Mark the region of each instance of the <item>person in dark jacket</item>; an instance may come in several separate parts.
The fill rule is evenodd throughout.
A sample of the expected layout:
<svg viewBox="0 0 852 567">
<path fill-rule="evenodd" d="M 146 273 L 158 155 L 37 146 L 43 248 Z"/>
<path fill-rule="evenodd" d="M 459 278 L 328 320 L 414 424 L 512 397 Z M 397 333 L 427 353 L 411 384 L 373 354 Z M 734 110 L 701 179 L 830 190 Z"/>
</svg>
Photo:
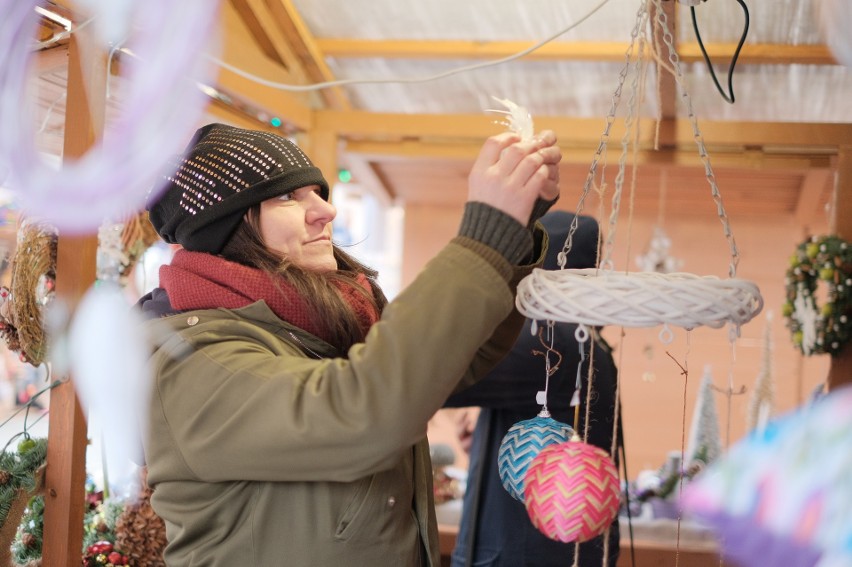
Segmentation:
<svg viewBox="0 0 852 567">
<path fill-rule="evenodd" d="M 145 449 L 152 508 L 164 520 L 168 541 L 164 559 L 168 566 L 326 567 L 330 565 L 438 567 L 440 559 L 426 428 L 429 420 L 453 391 L 468 386 L 486 374 L 513 345 L 524 319 L 513 306 L 517 282 L 542 261 L 547 236 L 537 221 L 558 198 L 558 164 L 561 154 L 552 131 L 528 141 L 508 132 L 487 139 L 473 167 L 459 233 L 392 302 L 386 302 L 372 272 L 333 243 L 331 224 L 336 215 L 323 174 L 292 141 L 273 133 L 213 124 L 201 128 L 169 176 L 164 191 L 149 200 L 150 219 L 162 238 L 182 247 L 160 271 L 160 287 L 139 301 L 153 342 L 150 365 L 153 375 Z"/>
<path fill-rule="evenodd" d="M 531 523 L 523 503 L 513 498 L 503 487 L 498 470 L 498 451 L 504 436 L 515 423 L 535 417 L 542 408 L 536 401 L 536 392 L 544 389 L 545 374 L 544 343 L 530 331 L 532 321 L 528 319 L 515 345 L 503 361 L 479 383 L 449 398 L 445 407 L 481 407 L 469 444 L 469 470 L 457 543 L 452 556 L 452 567 L 562 567 L 573 565 L 575 550 L 579 555 L 579 565 L 583 567 L 603 567 L 604 550 L 603 535 L 579 545 L 551 540 Z M 593 330 L 594 356 L 593 390 L 590 409 L 587 441 L 609 453 L 612 447 L 617 372 L 609 345 Z M 574 426 L 574 408 L 569 406 L 576 386 L 577 369 L 581 359 L 574 324 L 556 322 L 552 346 L 561 356 L 561 362 L 549 382 L 547 407 L 553 419 Z M 577 217 L 578 227 L 574 234 L 566 268 L 587 268 L 596 267 L 599 229 L 595 219 L 582 215 Z M 543 269 L 559 269 L 557 255 L 562 249 L 575 214 L 562 211 L 550 211 L 540 219 L 549 235 L 549 244 Z M 585 359 L 581 369 L 580 412 L 579 433 L 582 437 L 586 427 L 585 420 L 590 340 L 584 344 Z M 609 531 L 608 566 L 615 566 L 619 551 L 619 532 L 616 518 Z M 551 364 L 555 364 L 557 356 L 550 354 Z"/>
</svg>

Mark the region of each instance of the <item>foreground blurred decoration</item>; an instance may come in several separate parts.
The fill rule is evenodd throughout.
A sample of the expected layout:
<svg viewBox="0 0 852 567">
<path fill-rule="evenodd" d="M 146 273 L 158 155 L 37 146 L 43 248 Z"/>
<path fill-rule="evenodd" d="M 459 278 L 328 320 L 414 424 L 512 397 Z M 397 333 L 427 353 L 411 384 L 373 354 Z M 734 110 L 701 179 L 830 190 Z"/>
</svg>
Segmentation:
<svg viewBox="0 0 852 567">
<path fill-rule="evenodd" d="M 686 512 L 711 525 L 720 537 L 724 549 L 723 554 L 744 567 L 840 567 L 852 565 L 852 464 L 852 387 L 847 386 L 832 392 L 812 403 L 767 424 L 766 429 L 753 431 L 695 479 L 684 491 L 683 505 Z"/>
<path fill-rule="evenodd" d="M 35 121 L 26 86 L 33 61 L 38 17 L 35 0 L 0 0 L 0 93 L 0 120 L 4 134 L 0 139 L 0 175 L 9 179 L 1 179 L 16 195 L 21 209 L 31 216 L 44 218 L 67 233 L 93 233 L 102 221 L 142 209 L 149 191 L 157 191 L 156 182 L 169 158 L 179 152 L 196 127 L 204 108 L 204 96 L 198 86 L 212 77 L 212 65 L 207 61 L 218 15 L 218 2 L 153 0 L 143 3 L 91 1 L 74 5 L 81 9 L 66 34 L 78 38 L 83 60 L 121 56 L 122 85 L 109 85 L 121 92 L 122 103 L 118 115 L 105 126 L 104 136 L 82 157 L 74 161 L 66 160 L 60 171 L 48 165 L 35 150 Z M 92 29 L 81 32 L 91 22 Z"/>
</svg>

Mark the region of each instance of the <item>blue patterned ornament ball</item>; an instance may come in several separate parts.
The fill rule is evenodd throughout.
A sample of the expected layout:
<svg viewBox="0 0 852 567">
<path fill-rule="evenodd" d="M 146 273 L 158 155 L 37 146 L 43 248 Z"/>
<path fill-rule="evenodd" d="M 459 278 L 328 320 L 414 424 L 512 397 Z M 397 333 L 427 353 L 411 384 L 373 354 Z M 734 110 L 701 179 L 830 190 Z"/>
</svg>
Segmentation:
<svg viewBox="0 0 852 567">
<path fill-rule="evenodd" d="M 524 503 L 524 481 L 529 465 L 542 449 L 552 444 L 565 442 L 570 440 L 574 433 L 573 427 L 541 414 L 533 418 L 521 421 L 512 426 L 503 438 L 498 453 L 498 470 L 502 485 L 512 497 Z"/>
</svg>

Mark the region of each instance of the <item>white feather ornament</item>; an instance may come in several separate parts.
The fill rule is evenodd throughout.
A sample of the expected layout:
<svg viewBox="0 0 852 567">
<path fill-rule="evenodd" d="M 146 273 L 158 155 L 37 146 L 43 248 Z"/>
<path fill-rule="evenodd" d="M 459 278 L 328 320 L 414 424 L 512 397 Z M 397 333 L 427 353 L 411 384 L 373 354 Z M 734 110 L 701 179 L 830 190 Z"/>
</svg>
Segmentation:
<svg viewBox="0 0 852 567">
<path fill-rule="evenodd" d="M 534 129 L 533 120 L 529 111 L 524 107 L 517 104 L 510 100 L 492 96 L 493 99 L 503 105 L 508 110 L 496 109 L 487 109 L 486 112 L 491 112 L 504 115 L 506 118 L 497 122 L 520 136 L 523 141 L 531 141 L 534 135 Z"/>
</svg>

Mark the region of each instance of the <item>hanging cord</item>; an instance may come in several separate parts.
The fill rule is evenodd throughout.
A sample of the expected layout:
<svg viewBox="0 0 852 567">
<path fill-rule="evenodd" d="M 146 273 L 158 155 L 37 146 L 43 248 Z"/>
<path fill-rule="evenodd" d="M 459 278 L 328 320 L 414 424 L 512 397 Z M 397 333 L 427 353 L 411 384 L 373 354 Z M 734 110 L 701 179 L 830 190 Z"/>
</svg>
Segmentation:
<svg viewBox="0 0 852 567">
<path fill-rule="evenodd" d="M 591 402 L 594 392 L 594 367 L 595 361 L 594 357 L 595 351 L 595 337 L 591 334 L 595 332 L 594 329 L 590 331 L 589 350 L 587 373 L 587 385 L 585 403 L 585 413 L 583 431 L 583 441 L 587 443 L 588 439 L 591 417 Z"/>
<path fill-rule="evenodd" d="M 573 423 L 574 435 L 579 436 L 580 424 L 581 397 L 582 383 L 582 366 L 586 359 L 584 344 L 589 338 L 589 332 L 585 325 L 579 324 L 575 331 L 575 338 L 577 342 L 579 351 L 580 359 L 577 366 L 575 388 L 569 406 L 574 408 L 574 421 Z M 584 426 L 583 442 L 586 442 L 587 431 Z M 588 423 L 588 413 L 586 416 L 586 423 Z M 588 406 L 588 397 L 587 399 L 587 408 Z"/>
<path fill-rule="evenodd" d="M 696 38 L 705 61 L 706 62 L 713 81 L 718 91 L 726 102 L 733 104 L 735 100 L 733 89 L 733 73 L 742 47 L 748 34 L 749 24 L 749 12 L 744 0 L 736 0 L 742 8 L 744 16 L 744 22 L 743 31 L 738 44 L 732 57 L 727 77 L 728 87 L 728 94 L 724 92 L 716 76 L 713 64 L 711 61 L 701 38 L 696 17 L 695 6 L 690 6 L 691 17 Z"/>
<path fill-rule="evenodd" d="M 23 427 L 23 431 L 11 436 L 2 450 L 7 450 L 14 440 L 20 437 L 29 438 L 29 429 L 49 415 L 49 410 L 44 412 L 33 420 L 30 420 L 30 409 L 35 406 L 39 397 L 63 383 L 63 380 L 56 379 L 51 382 L 40 390 L 32 394 L 29 400 L 21 407 L 8 416 L 0 425 L 1 428 L 13 420 L 20 413 L 24 412 Z M 48 366 L 48 373 L 47 380 L 50 380 L 50 369 Z"/>
<path fill-rule="evenodd" d="M 682 495 L 684 477 L 683 473 L 685 456 L 686 434 L 687 390 L 689 372 L 688 369 L 688 362 L 691 346 L 691 330 L 688 330 L 686 337 L 686 352 L 684 356 L 684 363 L 682 364 L 668 351 L 665 352 L 675 363 L 681 369 L 681 374 L 684 378 L 681 441 L 679 470 L 675 471 L 678 480 L 679 496 Z M 675 567 L 679 566 L 682 508 L 678 503 L 677 514 Z"/>
<path fill-rule="evenodd" d="M 205 54 L 207 58 L 220 67 L 228 70 L 255 83 L 277 89 L 293 92 L 305 92 L 340 86 L 356 84 L 395 84 L 428 82 L 479 69 L 498 65 L 518 59 L 533 52 L 577 27 L 588 19 L 611 0 L 602 0 L 588 12 L 577 20 L 554 33 L 550 36 L 521 51 L 498 59 L 467 65 L 431 75 L 381 79 L 343 79 L 300 85 L 284 83 L 268 80 L 250 73 L 227 63 L 221 59 L 209 54 Z"/>
<path fill-rule="evenodd" d="M 584 432 L 583 441 L 588 443 L 588 437 L 591 419 L 591 402 L 593 398 L 594 390 L 595 357 L 597 334 L 597 330 L 593 328 L 589 331 L 589 360 L 587 372 L 587 389 L 585 401 L 586 406 L 585 411 Z M 601 536 L 602 540 L 602 565 L 605 567 L 609 565 L 610 549 L 610 539 L 611 525 L 608 525 Z M 576 546 L 576 555 L 577 567 L 579 567 L 579 541 Z M 615 455 L 610 452 L 610 456 L 615 460 Z"/>
<path fill-rule="evenodd" d="M 553 347 L 555 335 L 554 327 L 555 321 L 546 321 L 547 328 L 549 345 L 545 342 L 545 338 L 542 336 L 543 328 L 539 328 L 537 334 L 539 341 L 545 349 L 545 352 L 534 350 L 531 352 L 535 355 L 544 355 L 545 359 L 545 386 L 544 390 L 539 392 L 541 399 L 537 398 L 537 402 L 543 406 L 538 417 L 550 417 L 550 413 L 547 407 L 548 394 L 549 388 L 549 379 L 560 367 L 562 360 L 562 355 Z M 554 353 L 557 357 L 556 365 L 551 365 L 550 357 L 550 353 Z"/>
<path fill-rule="evenodd" d="M 616 430 L 618 435 L 617 442 L 617 448 L 620 453 L 621 459 L 621 463 L 625 481 L 624 486 L 624 491 L 626 506 L 628 531 L 629 535 L 630 546 L 631 566 L 636 567 L 635 552 L 635 544 L 632 520 L 632 513 L 630 507 L 629 476 L 627 466 L 627 460 L 624 436 L 622 424 L 622 420 L 619 420 Z"/>
<path fill-rule="evenodd" d="M 628 201 L 627 233 L 626 238 L 626 258 L 631 258 L 632 237 L 635 203 L 636 188 L 638 176 L 638 169 L 639 157 L 638 159 L 640 132 L 640 122 L 637 120 L 634 130 L 634 136 L 632 144 L 632 157 L 633 161 L 632 165 Z M 642 56 L 646 46 L 645 42 L 640 41 L 639 48 L 640 61 L 642 62 L 636 70 L 640 79 L 638 83 L 638 95 L 633 103 L 634 107 L 633 112 L 638 116 L 640 111 L 639 106 L 640 101 L 644 99 L 646 80 L 647 59 Z M 629 264 L 625 263 L 625 272 L 629 271 Z"/>
</svg>

